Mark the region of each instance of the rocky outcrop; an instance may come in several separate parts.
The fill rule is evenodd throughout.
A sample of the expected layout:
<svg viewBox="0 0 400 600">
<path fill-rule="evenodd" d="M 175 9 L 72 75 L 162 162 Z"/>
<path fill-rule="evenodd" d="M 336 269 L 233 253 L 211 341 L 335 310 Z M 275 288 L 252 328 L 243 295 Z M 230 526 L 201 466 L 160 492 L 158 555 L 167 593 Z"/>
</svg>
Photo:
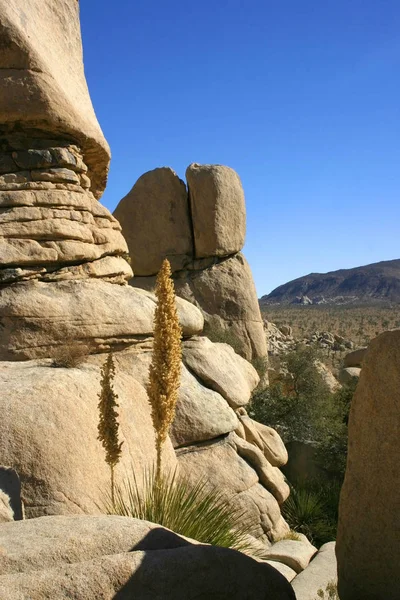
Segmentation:
<svg viewBox="0 0 400 600">
<path fill-rule="evenodd" d="M 0 528 L 0 597 L 5 600 L 20 600 L 24 598 L 43 600 L 50 597 L 61 600 L 74 597 L 83 600 L 127 600 L 134 597 L 143 600 L 170 598 L 185 600 L 189 598 L 217 598 L 235 600 L 295 600 L 293 590 L 285 578 L 269 565 L 260 563 L 238 552 L 224 548 L 197 544 L 155 524 L 126 517 L 105 516 L 97 517 L 80 516 L 60 517 L 34 519 L 18 523 L 3 524 Z"/>
<path fill-rule="evenodd" d="M 45 182 L 53 188 L 61 177 L 63 185 L 77 185 L 78 173 L 87 171 L 87 178 L 83 180 L 97 198 L 105 188 L 110 155 L 108 146 L 101 131 L 91 103 L 84 74 L 79 19 L 79 4 L 74 0 L 61 0 L 56 3 L 49 0 L 32 0 L 21 9 L 19 0 L 0 0 L 1 19 L 0 32 L 2 47 L 0 62 L 0 107 L 1 155 L 0 162 L 2 174 L 13 174 L 16 170 L 25 172 L 4 183 L 11 186 L 29 184 L 29 173 L 34 169 L 65 168 L 68 172 L 49 172 L 44 180 L 42 174 L 37 173 L 39 182 Z M 24 189 L 42 185 L 33 177 L 33 182 Z M 81 155 L 87 170 L 79 161 Z M 72 148 L 72 156 L 67 152 Z"/>
<path fill-rule="evenodd" d="M 337 580 L 337 566 L 335 552 L 335 542 L 328 542 L 321 546 L 318 552 L 305 569 L 292 580 L 292 586 L 295 592 L 297 600 L 315 600 L 319 597 L 318 591 L 323 589 L 326 597 L 326 589 L 329 584 L 336 584 Z"/>
<path fill-rule="evenodd" d="M 2 518 L 22 518 L 22 500 L 28 519 L 48 515 L 95 514 L 106 510 L 109 471 L 97 433 L 101 368 L 107 352 L 113 352 L 122 455 L 115 474 L 120 483 L 134 471 L 138 484 L 155 461 L 154 433 L 146 389 L 153 342 L 153 321 L 156 299 L 152 292 L 126 285 L 133 273 L 127 261 L 127 246 L 118 222 L 97 200 L 105 184 L 109 157 L 107 146 L 94 115 L 83 76 L 77 0 L 34 0 L 22 13 L 15 0 L 6 4 L 0 0 L 4 41 L 1 59 L 0 98 L 5 97 L 7 111 L 0 110 L 0 451 L 1 464 L 12 466 L 21 478 L 21 495 L 7 492 L 0 479 L 0 488 L 11 501 L 2 500 Z M 204 313 L 194 303 L 177 297 L 178 313 L 183 335 L 182 379 L 175 420 L 163 451 L 164 470 L 187 472 L 198 482 L 202 475 L 247 515 L 254 535 L 265 547 L 289 529 L 278 508 L 289 492 L 278 467 L 287 459 L 280 437 L 244 419 L 245 407 L 260 379 L 252 366 L 225 344 L 215 344 L 203 336 Z M 153 239 L 156 243 L 162 230 L 172 237 L 182 234 L 175 258 L 176 267 L 205 269 L 213 265 L 233 281 L 241 272 L 243 289 L 252 285 L 250 270 L 246 271 L 240 254 L 220 258 L 220 249 L 226 246 L 226 253 L 238 251 L 244 233 L 228 232 L 232 224 L 224 222 L 231 193 L 238 211 L 243 201 L 239 179 L 229 168 L 205 169 L 215 181 L 212 203 L 219 209 L 210 247 L 216 254 L 199 262 L 193 249 L 192 215 L 185 186 L 172 171 L 164 169 L 139 183 L 135 193 L 157 208 L 161 191 L 173 187 L 161 210 L 165 222 Z M 146 235 L 139 239 L 138 258 L 149 257 L 143 272 L 152 271 L 165 254 L 165 249 L 145 246 Z M 242 296 L 232 294 L 232 319 L 242 319 L 251 337 L 250 309 L 239 308 Z M 25 114 L 20 114 L 9 95 L 15 93 Z M 225 317 L 229 316 L 229 297 L 222 302 Z M 204 183 L 196 184 L 196 199 Z M 140 223 L 152 226 L 146 215 Z M 153 198 L 148 190 L 157 183 Z"/>
<path fill-rule="evenodd" d="M 159 168 L 142 175 L 127 196 L 121 200 L 114 213 L 121 223 L 129 248 L 136 277 L 130 282 L 133 286 L 149 290 L 154 287 L 155 275 L 159 269 L 163 258 L 168 257 L 172 266 L 177 294 L 200 308 L 206 320 L 205 331 L 222 339 L 226 332 L 236 340 L 241 354 L 248 359 L 267 356 L 266 344 L 256 292 L 250 268 L 240 251 L 244 244 L 246 220 L 244 194 L 239 177 L 231 168 L 219 165 L 201 165 L 193 163 L 186 171 L 188 190 L 171 168 Z"/>
<path fill-rule="evenodd" d="M 400 548 L 399 541 L 400 519 L 400 472 L 398 462 L 398 446 L 400 430 L 400 330 L 383 333 L 371 342 L 364 360 L 361 374 L 351 407 L 349 421 L 349 441 L 347 467 L 340 500 L 336 551 L 338 563 L 338 589 L 341 600 L 359 600 L 368 598 L 379 600 L 398 597 L 400 588 Z"/>
<path fill-rule="evenodd" d="M 186 177 L 188 185 L 190 206 L 193 223 L 193 230 L 195 258 L 222 257 L 233 255 L 242 249 L 245 241 L 246 221 L 245 202 L 243 188 L 238 174 L 231 168 L 219 165 L 201 165 L 193 162 L 186 170 Z"/>
<path fill-rule="evenodd" d="M 171 168 L 158 168 L 142 175 L 135 184 L 130 192 L 119 204 L 114 213 L 115 217 L 123 224 L 135 224 L 131 226 L 124 226 L 124 235 L 129 247 L 133 270 L 136 276 L 151 276 L 158 272 L 165 257 L 169 259 L 172 270 L 181 270 L 187 265 L 193 246 L 186 186 Z"/>
</svg>

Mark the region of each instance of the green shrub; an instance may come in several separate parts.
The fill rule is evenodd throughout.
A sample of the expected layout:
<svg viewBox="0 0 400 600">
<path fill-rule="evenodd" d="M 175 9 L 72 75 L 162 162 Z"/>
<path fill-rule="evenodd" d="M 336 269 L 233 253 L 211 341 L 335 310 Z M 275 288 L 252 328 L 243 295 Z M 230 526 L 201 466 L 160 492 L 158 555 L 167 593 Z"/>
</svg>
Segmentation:
<svg viewBox="0 0 400 600">
<path fill-rule="evenodd" d="M 330 391 L 315 365 L 319 357 L 315 349 L 311 347 L 300 346 L 294 351 L 287 354 L 282 360 L 281 368 L 283 372 L 279 380 L 272 382 L 269 388 L 258 390 L 254 393 L 249 408 L 250 416 L 260 422 L 275 428 L 286 442 L 295 440 L 317 442 L 317 451 L 316 458 L 322 468 L 335 477 L 342 478 L 345 472 L 347 449 L 347 423 L 351 400 L 355 389 L 355 385 L 346 386 L 334 393 Z"/>
<path fill-rule="evenodd" d="M 310 541 L 317 546 L 321 545 L 336 538 L 338 504 L 339 502 L 340 485 L 337 483 L 325 483 L 319 482 L 309 482 L 291 488 L 291 493 L 289 497 L 281 507 L 282 513 L 292 530 L 296 532 L 305 534 Z"/>
<path fill-rule="evenodd" d="M 178 477 L 176 473 L 167 475 L 163 474 L 158 481 L 153 470 L 144 474 L 143 484 L 140 488 L 135 476 L 125 481 L 122 486 L 116 484 L 114 505 L 108 498 L 107 513 L 132 517 L 153 522 L 168 528 L 175 532 L 203 543 L 232 548 L 250 554 L 256 554 L 247 540 L 247 535 L 251 524 L 243 511 L 235 508 L 231 504 L 218 490 L 207 489 L 205 479 L 193 485 L 186 477 Z"/>
</svg>

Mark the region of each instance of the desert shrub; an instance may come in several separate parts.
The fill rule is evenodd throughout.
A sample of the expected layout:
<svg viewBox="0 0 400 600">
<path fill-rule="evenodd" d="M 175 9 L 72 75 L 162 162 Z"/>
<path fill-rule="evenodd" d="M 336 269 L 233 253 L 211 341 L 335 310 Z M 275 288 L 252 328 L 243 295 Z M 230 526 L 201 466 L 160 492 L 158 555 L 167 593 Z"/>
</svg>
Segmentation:
<svg viewBox="0 0 400 600">
<path fill-rule="evenodd" d="M 156 523 L 168 528 L 177 533 L 204 543 L 231 548 L 250 554 L 255 554 L 248 540 L 249 521 L 244 512 L 234 507 L 221 492 L 215 489 L 208 489 L 206 479 L 193 484 L 186 478 L 175 473 L 171 474 L 163 474 L 158 478 L 154 470 L 145 472 L 141 488 L 134 475 L 121 486 L 117 485 L 115 491 L 115 503 L 108 502 L 107 513 L 128 516 Z"/>
<path fill-rule="evenodd" d="M 71 342 L 69 342 L 61 346 L 54 348 L 52 352 L 52 366 L 58 368 L 77 368 L 83 364 L 90 354 L 91 347 L 88 345 Z"/>
<path fill-rule="evenodd" d="M 234 333 L 230 328 L 226 329 L 214 323 L 209 323 L 205 325 L 204 332 L 207 337 L 214 343 L 224 343 L 230 345 L 237 354 L 243 356 L 244 352 L 244 346 L 242 341 L 238 335 Z"/>
<path fill-rule="evenodd" d="M 315 361 L 319 358 L 315 348 L 302 346 L 294 351 L 289 353 L 282 359 L 283 375 L 268 388 L 264 390 L 257 390 L 253 396 L 249 410 L 251 416 L 261 422 L 277 429 L 285 441 L 298 440 L 309 440 L 318 441 L 321 436 L 321 431 L 326 428 L 328 420 L 337 412 L 329 389 L 315 366 Z"/>
<path fill-rule="evenodd" d="M 339 503 L 340 485 L 337 483 L 324 483 L 320 481 L 312 481 L 303 483 L 291 488 L 291 493 L 289 497 L 281 507 L 282 513 L 292 530 L 296 532 L 305 534 L 310 541 L 317 546 L 321 545 L 336 538 L 338 503 Z"/>
<path fill-rule="evenodd" d="M 268 357 L 255 357 L 251 362 L 252 365 L 256 370 L 260 378 L 260 380 L 264 380 L 263 379 L 268 370 Z"/>
<path fill-rule="evenodd" d="M 337 589 L 337 583 L 334 581 L 330 581 L 327 585 L 325 589 L 325 592 L 321 587 L 317 592 L 317 598 L 314 599 L 316 600 L 320 600 L 318 599 L 327 600 L 340 600 L 339 597 Z"/>
<path fill-rule="evenodd" d="M 294 441 L 312 441 L 316 443 L 316 459 L 320 466 L 333 476 L 342 479 L 345 470 L 347 451 L 347 424 L 349 411 L 356 384 L 352 383 L 332 394 L 315 365 L 315 361 L 319 358 L 318 352 L 312 347 L 300 346 L 294 351 L 289 353 L 282 359 L 283 375 L 268 388 L 255 391 L 249 409 L 250 416 L 260 422 L 275 428 L 280 434 L 285 442 Z"/>
</svg>

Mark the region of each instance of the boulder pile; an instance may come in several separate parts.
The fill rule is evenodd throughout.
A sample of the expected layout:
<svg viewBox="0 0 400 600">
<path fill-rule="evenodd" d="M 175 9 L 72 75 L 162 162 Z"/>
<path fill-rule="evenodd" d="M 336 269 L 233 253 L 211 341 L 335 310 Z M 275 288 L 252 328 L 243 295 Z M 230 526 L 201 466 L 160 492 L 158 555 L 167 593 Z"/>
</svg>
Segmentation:
<svg viewBox="0 0 400 600">
<path fill-rule="evenodd" d="M 110 153 L 94 114 L 83 73 L 78 4 L 75 0 L 32 0 L 21 12 L 18 0 L 0 0 L 2 45 L 0 85 L 0 383 L 0 464 L 14 468 L 21 480 L 21 494 L 27 518 L 49 515 L 95 514 L 103 511 L 109 475 L 97 434 L 100 369 L 106 352 L 113 351 L 116 365 L 115 388 L 118 394 L 120 427 L 123 453 L 116 475 L 121 480 L 134 470 L 139 482 L 145 469 L 154 465 L 154 436 L 146 387 L 152 348 L 155 295 L 143 289 L 126 284 L 133 274 L 126 259 L 128 248 L 117 220 L 98 201 L 106 181 Z M 186 189 L 172 173 L 162 175 L 174 182 L 180 194 L 146 196 L 146 202 L 166 217 L 159 221 L 143 217 L 155 230 L 155 240 L 165 226 L 182 237 L 180 247 L 172 237 L 175 258 L 163 247 L 154 258 L 152 245 L 142 246 L 132 255 L 141 280 L 155 273 L 166 253 L 179 271 L 176 278 L 177 289 L 200 290 L 205 279 L 204 298 L 209 297 L 208 309 L 178 298 L 178 312 L 183 331 L 182 382 L 175 421 L 164 449 L 164 467 L 178 470 L 197 480 L 204 476 L 252 518 L 249 533 L 266 547 L 289 530 L 278 508 L 290 492 L 279 467 L 287 461 L 286 449 L 276 432 L 249 419 L 245 408 L 259 379 L 253 366 L 224 343 L 213 343 L 203 335 L 204 315 L 220 306 L 247 338 L 248 354 L 263 354 L 265 341 L 250 271 L 239 251 L 244 239 L 244 199 L 238 176 L 226 168 L 190 166 L 188 176 L 195 233 L 185 233 L 180 222 L 190 223 Z M 81 353 L 80 363 L 68 369 L 59 356 L 77 353 Z M 12 505 L 5 495 L 1 497 L 3 521 L 11 518 Z M 197 215 L 195 203 L 210 202 L 205 223 Z M 254 294 L 254 311 L 243 301 L 243 294 Z M 139 266 L 148 254 L 147 267 Z"/>
<path fill-rule="evenodd" d="M 128 245 L 135 277 L 130 284 L 148 290 L 153 289 L 155 277 L 165 256 L 171 261 L 177 294 L 197 306 L 205 316 L 205 333 L 226 332 L 237 340 L 241 355 L 250 360 L 267 355 L 266 341 L 254 283 L 249 265 L 241 252 L 245 241 L 246 219 L 244 193 L 239 176 L 233 169 L 220 165 L 202 165 L 193 163 L 186 170 L 187 187 L 171 168 L 157 168 L 142 175 L 127 195 L 121 200 L 114 213 L 121 224 Z"/>
</svg>

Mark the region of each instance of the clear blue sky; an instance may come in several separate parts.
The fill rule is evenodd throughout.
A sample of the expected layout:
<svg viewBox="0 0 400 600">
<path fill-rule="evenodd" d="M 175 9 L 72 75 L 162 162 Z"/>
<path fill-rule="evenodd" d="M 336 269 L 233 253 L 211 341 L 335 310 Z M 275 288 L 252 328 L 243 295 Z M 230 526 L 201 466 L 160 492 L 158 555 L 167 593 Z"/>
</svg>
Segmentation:
<svg viewBox="0 0 400 600">
<path fill-rule="evenodd" d="M 227 164 L 239 172 L 245 190 L 248 220 L 245 253 L 251 265 L 260 297 L 282 283 L 311 272 L 321 272 L 400 257 L 400 34 L 400 0 L 203 0 L 199 2 L 172 0 L 80 0 L 86 75 L 97 116 L 113 152 L 108 186 L 102 200 L 111 211 L 143 172 L 159 166 L 172 166 L 182 179 L 190 162 Z"/>
</svg>

